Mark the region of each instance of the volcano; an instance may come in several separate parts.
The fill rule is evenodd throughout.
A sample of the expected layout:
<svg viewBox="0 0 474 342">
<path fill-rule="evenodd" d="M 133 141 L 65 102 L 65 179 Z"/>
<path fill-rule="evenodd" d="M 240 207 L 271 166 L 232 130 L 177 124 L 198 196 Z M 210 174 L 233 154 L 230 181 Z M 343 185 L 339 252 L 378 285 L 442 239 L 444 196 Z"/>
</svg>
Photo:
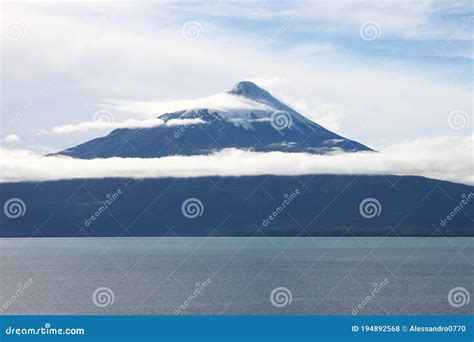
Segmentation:
<svg viewBox="0 0 474 342">
<path fill-rule="evenodd" d="M 415 176 L 371 175 L 352 175 L 349 169 L 348 175 L 260 176 L 230 177 L 177 177 L 140 179 L 114 178 L 60 180 L 41 182 L 16 182 L 0 184 L 0 201 L 5 204 L 5 214 L 0 219 L 0 237 L 153 236 L 474 236 L 471 215 L 473 208 L 474 187 Z M 117 157 L 150 158 L 177 155 L 202 155 L 229 148 L 235 148 L 262 152 L 275 151 L 321 154 L 372 151 L 369 147 L 336 134 L 311 121 L 251 82 L 241 82 L 219 97 L 224 103 L 166 113 L 156 117 L 158 125 L 148 128 L 118 128 L 107 135 L 57 153 L 74 158 L 88 159 Z M 23 205 L 21 215 L 7 215 L 7 204 L 14 200 Z"/>
<path fill-rule="evenodd" d="M 276 151 L 289 152 L 303 152 L 315 154 L 346 152 L 371 151 L 367 146 L 336 134 L 315 123 L 274 97 L 267 91 L 248 81 L 244 81 L 237 84 L 221 97 L 225 102 L 233 103 L 232 108 L 221 109 L 218 104 L 211 108 L 193 108 L 160 115 L 156 120 L 162 120 L 165 124 L 149 128 L 128 128 L 116 129 L 106 136 L 94 139 L 56 154 L 85 159 L 119 157 L 134 157 L 149 158 L 176 155 L 197 155 L 208 154 L 227 148 L 234 148 L 262 152 Z M 172 124 L 186 119 L 189 123 L 199 121 L 199 124 L 181 126 Z"/>
</svg>

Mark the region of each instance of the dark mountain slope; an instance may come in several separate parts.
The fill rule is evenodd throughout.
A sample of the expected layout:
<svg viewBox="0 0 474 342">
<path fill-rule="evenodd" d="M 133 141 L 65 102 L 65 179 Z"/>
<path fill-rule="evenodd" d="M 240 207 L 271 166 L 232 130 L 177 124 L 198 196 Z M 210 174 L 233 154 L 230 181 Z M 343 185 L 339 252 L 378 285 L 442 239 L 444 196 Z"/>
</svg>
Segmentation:
<svg viewBox="0 0 474 342">
<path fill-rule="evenodd" d="M 468 218 L 474 216 L 472 200 L 444 226 L 439 222 L 456 209 L 464 195 L 473 193 L 474 187 L 418 177 L 348 176 L 319 175 L 299 177 L 246 177 L 230 178 L 150 179 L 140 180 L 118 179 L 82 180 L 35 183 L 0 184 L 0 199 L 3 203 L 12 197 L 21 198 L 26 204 L 26 215 L 13 219 L 2 214 L 0 236 L 164 236 L 205 236 L 209 235 L 238 236 L 266 235 L 271 236 L 339 236 L 343 235 L 376 236 L 395 235 L 418 236 L 474 236 L 473 222 Z M 379 214 L 370 219 L 362 216 L 358 206 L 365 198 L 375 198 L 380 204 Z M 190 198 L 198 198 L 203 206 L 200 217 L 188 218 L 183 215 L 182 203 Z M 108 198 L 115 198 L 107 208 L 102 210 Z M 101 214 L 93 221 L 86 223 L 97 211 Z M 281 209 L 285 199 L 290 202 Z"/>
</svg>

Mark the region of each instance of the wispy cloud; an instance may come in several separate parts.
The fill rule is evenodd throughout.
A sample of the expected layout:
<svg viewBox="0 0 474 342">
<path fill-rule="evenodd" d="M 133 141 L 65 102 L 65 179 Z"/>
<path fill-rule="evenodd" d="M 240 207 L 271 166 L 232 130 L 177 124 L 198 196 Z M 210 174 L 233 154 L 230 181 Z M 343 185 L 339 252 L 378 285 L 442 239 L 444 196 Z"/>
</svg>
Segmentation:
<svg viewBox="0 0 474 342">
<path fill-rule="evenodd" d="M 474 184 L 472 153 L 473 136 L 463 137 L 447 137 L 432 139 L 422 139 L 391 146 L 379 153 L 365 152 L 328 155 L 313 155 L 301 153 L 287 153 L 279 152 L 261 153 L 231 149 L 204 156 L 175 156 L 159 158 L 116 158 L 85 160 L 62 157 L 47 157 L 20 150 L 1 150 L 2 170 L 0 180 L 4 182 L 35 181 L 82 178 L 100 178 L 115 177 L 138 178 L 229 176 L 272 175 L 340 174 L 383 175 L 416 175 L 468 184 Z"/>
<path fill-rule="evenodd" d="M 168 101 L 140 101 L 118 100 L 111 100 L 105 101 L 102 105 L 103 107 L 111 110 L 136 114 L 141 115 L 158 115 L 182 110 L 186 110 L 200 108 L 206 108 L 224 111 L 231 110 L 271 110 L 272 108 L 264 104 L 256 102 L 246 98 L 224 93 L 215 94 L 215 95 L 194 99 L 188 99 Z"/>
<path fill-rule="evenodd" d="M 11 144 L 17 143 L 21 141 L 20 137 L 18 135 L 14 134 L 9 134 L 11 135 L 8 135 L 3 139 L 6 143 Z"/>
<path fill-rule="evenodd" d="M 43 130 L 38 131 L 38 135 L 53 134 L 68 134 L 76 132 L 92 130 L 110 130 L 122 128 L 148 128 L 162 126 L 182 126 L 202 124 L 206 122 L 199 118 L 185 119 L 173 119 L 166 121 L 166 122 L 159 118 L 152 119 L 142 120 L 131 119 L 120 122 L 109 121 L 102 120 L 86 121 L 75 124 L 71 124 L 56 126 L 49 130 L 41 129 Z"/>
<path fill-rule="evenodd" d="M 94 116 L 93 120 L 80 122 L 75 124 L 68 124 L 55 126 L 51 129 L 41 129 L 37 131 L 37 135 L 62 134 L 67 134 L 95 130 L 111 130 L 121 128 L 149 128 L 163 125 L 168 126 L 181 126 L 201 124 L 206 123 L 201 118 L 181 119 L 173 119 L 165 121 L 155 116 L 182 110 L 191 110 L 199 108 L 203 108 L 217 110 L 223 112 L 234 110 L 239 112 L 254 111 L 270 111 L 275 109 L 267 105 L 253 101 L 244 97 L 223 93 L 195 99 L 168 101 L 138 101 L 116 100 L 109 100 L 100 105 L 104 109 L 97 112 Z M 111 112 L 125 112 L 132 115 L 142 117 L 154 116 L 154 118 L 144 119 L 130 119 L 122 121 L 115 121 L 114 116 Z"/>
</svg>

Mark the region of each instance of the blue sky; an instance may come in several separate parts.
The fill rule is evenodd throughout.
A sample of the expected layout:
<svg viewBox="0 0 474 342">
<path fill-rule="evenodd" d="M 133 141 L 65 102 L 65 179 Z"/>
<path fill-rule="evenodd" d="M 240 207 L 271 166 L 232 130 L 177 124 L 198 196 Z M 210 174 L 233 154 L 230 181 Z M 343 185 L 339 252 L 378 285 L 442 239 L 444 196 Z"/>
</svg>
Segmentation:
<svg viewBox="0 0 474 342">
<path fill-rule="evenodd" d="M 130 109 L 130 105 L 107 107 L 111 100 L 126 103 L 170 101 L 197 98 L 225 91 L 241 80 L 250 78 L 316 122 L 336 132 L 376 148 L 421 138 L 437 138 L 445 136 L 467 136 L 472 134 L 472 112 L 473 6 L 471 1 L 375 2 L 248 2 L 218 3 L 196 2 L 83 3 L 53 2 L 32 4 L 12 3 L 2 4 L 1 99 L 2 127 L 2 146 L 49 152 L 67 147 L 107 133 L 103 131 L 81 132 L 67 135 L 41 134 L 55 126 L 93 120 L 96 113 L 107 108 L 116 121 L 149 118 L 152 114 Z M 450 120 L 454 111 L 465 122 L 456 126 Z M 185 28 L 191 26 L 196 36 L 186 37 Z M 156 115 L 162 114 L 158 105 Z"/>
</svg>

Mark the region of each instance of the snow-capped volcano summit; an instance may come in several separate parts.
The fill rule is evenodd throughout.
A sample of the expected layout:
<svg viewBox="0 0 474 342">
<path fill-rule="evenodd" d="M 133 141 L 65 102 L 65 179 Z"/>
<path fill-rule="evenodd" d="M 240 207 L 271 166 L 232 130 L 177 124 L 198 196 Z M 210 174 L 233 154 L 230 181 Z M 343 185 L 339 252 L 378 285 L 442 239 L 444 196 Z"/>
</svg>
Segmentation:
<svg viewBox="0 0 474 342">
<path fill-rule="evenodd" d="M 114 130 L 108 135 L 65 150 L 57 154 L 86 159 L 114 157 L 142 157 L 146 158 L 176 155 L 188 155 L 207 154 L 227 148 L 234 148 L 261 151 L 303 152 L 321 154 L 332 152 L 342 152 L 371 151 L 368 147 L 338 135 L 313 122 L 274 97 L 267 91 L 248 81 L 238 83 L 222 97 L 227 105 L 215 104 L 206 108 L 193 108 L 160 115 L 156 118 L 163 121 L 163 125 L 147 128 L 127 128 Z"/>
<path fill-rule="evenodd" d="M 267 91 L 261 88 L 254 83 L 249 81 L 243 81 L 236 84 L 232 89 L 227 92 L 229 94 L 245 97 L 259 102 L 265 102 L 271 104 L 275 103 L 277 100 Z"/>
<path fill-rule="evenodd" d="M 251 82 L 247 81 L 237 83 L 231 90 L 223 94 L 217 99 L 208 104 L 208 107 L 198 107 L 161 115 L 158 117 L 166 122 L 173 119 L 177 120 L 181 119 L 201 119 L 207 123 L 215 121 L 225 121 L 231 123 L 235 126 L 239 126 L 245 129 L 255 129 L 255 124 L 265 122 L 273 126 L 278 130 L 288 129 L 289 130 L 297 128 L 299 126 L 306 126 L 310 127 L 315 124 L 274 97 L 270 93 Z"/>
<path fill-rule="evenodd" d="M 233 95 L 243 98 L 248 99 L 267 106 L 275 111 L 285 111 L 292 115 L 293 118 L 304 121 L 311 122 L 311 121 L 291 108 L 280 101 L 274 97 L 267 91 L 259 87 L 252 82 L 248 81 L 238 82 L 230 91 L 226 93 Z"/>
</svg>

